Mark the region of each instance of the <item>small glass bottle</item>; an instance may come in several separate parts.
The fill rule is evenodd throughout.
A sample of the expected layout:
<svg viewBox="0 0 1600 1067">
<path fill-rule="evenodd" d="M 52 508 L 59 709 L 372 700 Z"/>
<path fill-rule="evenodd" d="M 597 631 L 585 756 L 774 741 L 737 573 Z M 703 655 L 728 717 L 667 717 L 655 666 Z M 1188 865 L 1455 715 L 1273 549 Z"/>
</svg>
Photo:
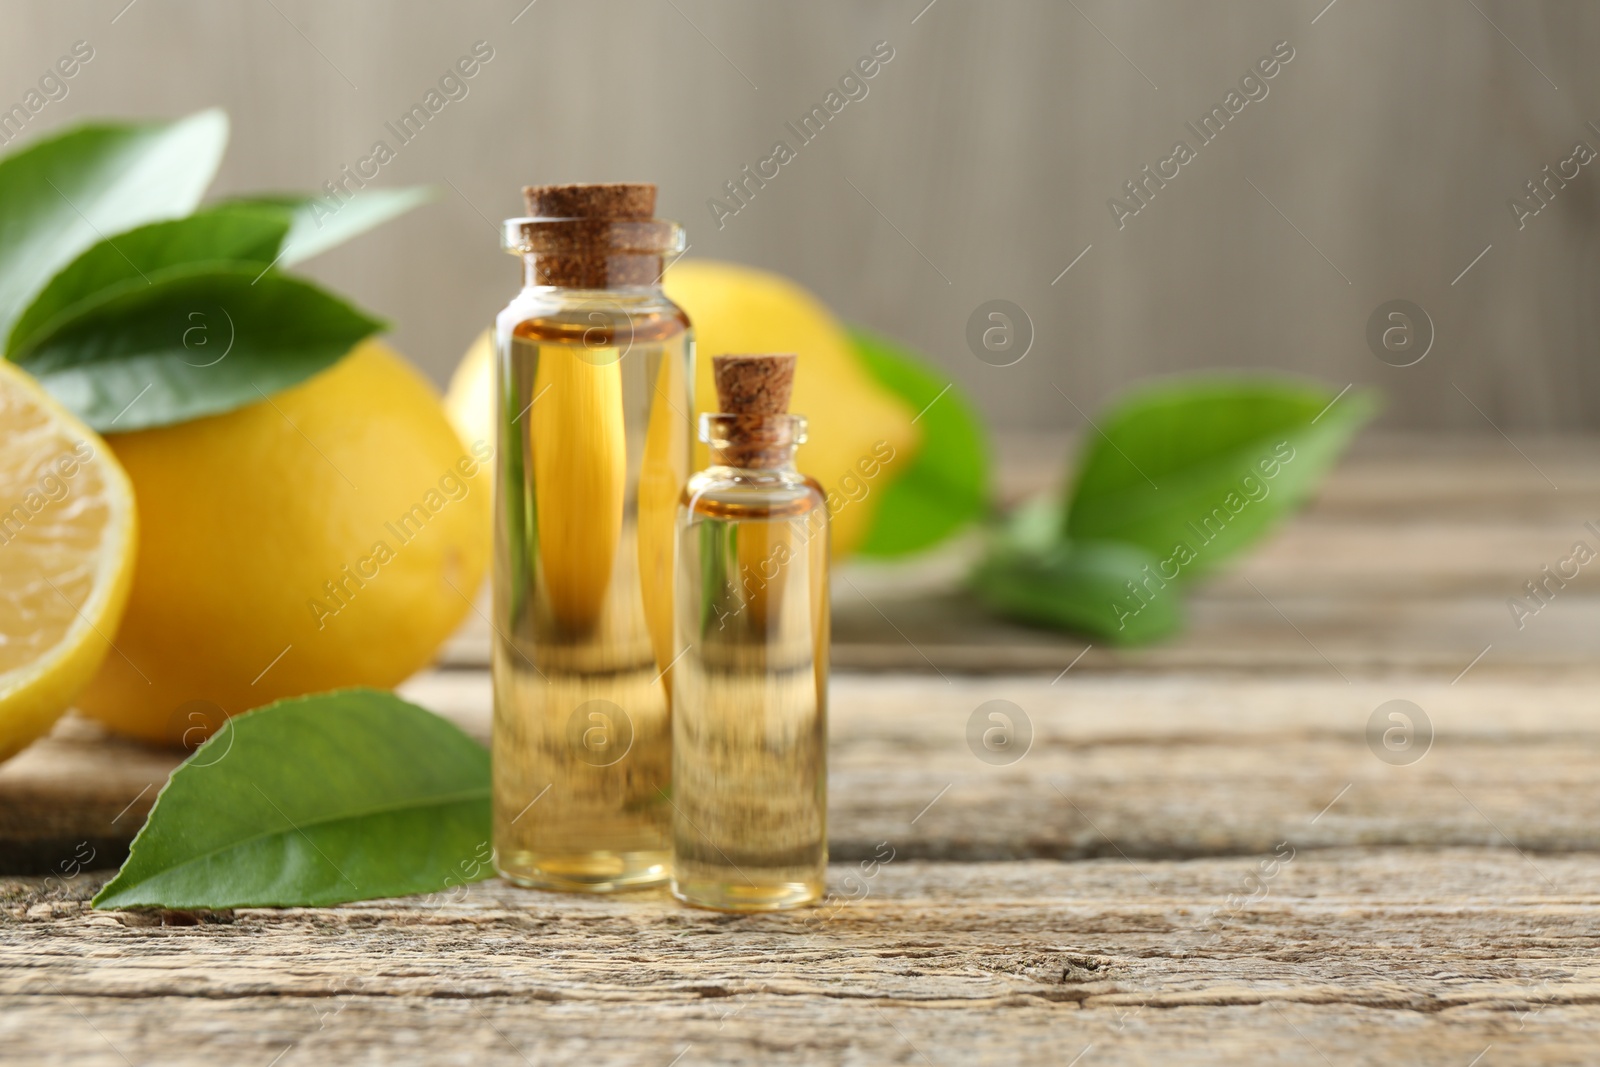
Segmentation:
<svg viewBox="0 0 1600 1067">
<path fill-rule="evenodd" d="M 805 419 L 785 413 L 794 369 L 794 356 L 721 356 L 713 361 L 722 413 L 701 416 L 701 438 L 710 446 L 712 465 L 689 480 L 677 514 L 676 643 L 685 650 L 673 671 L 673 894 L 691 905 L 733 911 L 765 911 L 800 906 L 823 895 L 826 870 L 826 707 L 829 629 L 828 576 L 829 524 L 825 496 L 817 482 L 794 467 L 794 450 L 804 439 Z"/>
<path fill-rule="evenodd" d="M 654 217 L 653 184 L 542 186 L 524 190 L 530 217 L 505 222 L 505 246 L 524 260 L 524 288 L 497 319 L 497 413 L 500 446 L 496 465 L 493 635 L 493 833 L 497 868 L 512 883 L 536 888 L 604 892 L 666 881 L 670 856 L 670 673 L 672 665 L 672 546 L 677 502 L 690 472 L 693 346 L 688 319 L 659 288 L 665 257 L 685 247 L 680 226 Z"/>
</svg>

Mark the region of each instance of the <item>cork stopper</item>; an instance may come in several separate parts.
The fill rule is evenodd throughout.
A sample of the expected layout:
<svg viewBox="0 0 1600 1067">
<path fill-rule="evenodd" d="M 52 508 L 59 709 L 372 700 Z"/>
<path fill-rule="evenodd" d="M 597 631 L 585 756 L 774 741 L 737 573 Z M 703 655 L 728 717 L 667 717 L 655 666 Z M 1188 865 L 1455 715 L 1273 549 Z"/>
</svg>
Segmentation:
<svg viewBox="0 0 1600 1067">
<path fill-rule="evenodd" d="M 713 357 L 713 369 L 721 412 L 734 415 L 767 416 L 787 413 L 796 361 L 795 353 L 785 354 L 743 354 Z"/>
<path fill-rule="evenodd" d="M 648 246 L 661 243 L 657 230 L 671 226 L 653 219 L 657 187 L 652 183 L 574 183 L 523 187 L 523 194 L 530 221 L 538 230 L 537 249 L 530 262 L 532 284 L 591 289 L 654 285 L 660 281 L 664 258 Z M 633 235 L 635 247 L 619 246 L 619 237 Z"/>
<path fill-rule="evenodd" d="M 536 218 L 648 219 L 654 216 L 657 187 L 654 183 L 578 183 L 529 186 L 522 188 L 528 215 Z"/>
<path fill-rule="evenodd" d="M 727 445 L 721 449 L 721 461 L 731 466 L 754 469 L 778 467 L 789 459 L 794 445 L 794 420 L 787 418 L 797 356 L 790 354 L 745 354 L 716 356 L 712 361 L 721 414 L 729 417 L 725 425 Z"/>
</svg>

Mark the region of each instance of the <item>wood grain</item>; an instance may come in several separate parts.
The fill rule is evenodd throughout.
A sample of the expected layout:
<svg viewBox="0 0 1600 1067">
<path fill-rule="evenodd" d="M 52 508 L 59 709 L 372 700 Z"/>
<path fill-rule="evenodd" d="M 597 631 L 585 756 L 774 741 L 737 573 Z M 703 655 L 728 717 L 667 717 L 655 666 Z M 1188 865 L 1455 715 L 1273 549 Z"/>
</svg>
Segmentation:
<svg viewBox="0 0 1600 1067">
<path fill-rule="evenodd" d="M 667 1064 L 687 1046 L 679 1063 L 1067 1063 L 1092 1044 L 1083 1064 L 1291 1062 L 1466 1064 L 1492 1044 L 1501 1062 L 1581 1063 L 1600 1039 L 1600 860 L 1591 855 L 1545 858 L 1550 887 L 1507 849 L 1298 852 L 1252 891 L 1256 860 L 952 864 L 893 859 L 865 879 L 857 866 L 834 865 L 831 883 L 859 896 L 810 913 L 740 918 L 678 908 L 660 892 L 606 900 L 539 895 L 491 881 L 432 907 L 403 902 L 159 917 L 84 912 L 91 878 L 41 892 L 36 880 L 2 882 L 7 967 L 0 974 L 0 1062 L 271 1062 L 409 1062 Z"/>
<path fill-rule="evenodd" d="M 830 731 L 830 841 L 834 856 L 858 860 L 889 839 L 909 857 L 964 860 L 1127 855 L 1164 858 L 1261 852 L 1290 836 L 1304 847 L 1513 844 L 1539 853 L 1600 849 L 1600 700 L 1592 678 L 1497 680 L 1471 672 L 1458 684 L 1406 676 L 1352 683 L 1295 678 L 1079 675 L 1076 669 L 1057 682 L 1028 678 L 846 675 L 834 679 Z M 106 739 L 74 721 L 0 770 L 0 832 L 12 870 L 52 871 L 86 841 L 97 849 L 125 847 L 177 756 Z M 416 678 L 402 692 L 487 741 L 491 693 L 485 673 L 449 670 Z M 1393 698 L 1413 701 L 1430 719 L 1433 746 L 1413 765 L 1394 766 L 1376 757 L 1365 734 L 1373 710 Z M 990 700 L 1011 701 L 1032 725 L 1032 748 L 1010 767 L 981 763 L 965 741 L 969 717 Z"/>
<path fill-rule="evenodd" d="M 0 1063 L 493 1064 L 897 1063 L 1206 1064 L 1269 1063 L 1592 1064 L 1600 1036 L 1600 603 L 1585 573 L 1519 632 L 1503 603 L 1600 513 L 1600 469 L 1584 450 L 1550 446 L 1533 457 L 1564 486 L 1553 496 L 1521 459 L 1468 448 L 1452 460 L 1423 442 L 1386 445 L 1350 460 L 1310 509 L 1247 562 L 1198 591 L 1191 632 L 1169 645 L 1130 653 L 1008 627 L 971 612 L 951 589 L 956 554 L 891 572 L 851 571 L 863 597 L 840 603 L 837 661 L 887 667 L 834 675 L 830 727 L 830 903 L 802 914 L 740 918 L 683 910 L 657 892 L 607 900 L 539 895 L 488 881 L 458 895 L 307 909 L 97 915 L 84 904 L 106 873 L 64 874 L 85 848 L 114 863 L 179 756 L 112 739 L 75 717 L 0 770 L 0 866 L 58 876 L 0 878 Z M 470 626 L 443 667 L 411 679 L 402 692 L 487 739 L 491 693 Z M 1417 760 L 1390 763 L 1368 720 L 1394 699 L 1412 701 L 1428 718 Z M 1022 756 L 1002 766 L 983 761 L 967 739 L 971 719 L 986 729 L 992 701 L 1008 701 Z M 1005 488 L 1012 495 L 1043 485 L 1043 464 Z"/>
<path fill-rule="evenodd" d="M 1528 443 L 1527 459 L 1504 441 L 1388 434 L 1363 443 L 1325 482 L 1311 506 L 1235 564 L 1189 591 L 1188 630 L 1158 646 L 1126 651 L 1095 644 L 1074 670 L 1092 672 L 1290 671 L 1359 674 L 1405 671 L 1453 677 L 1493 644 L 1474 670 L 1512 675 L 1600 664 L 1600 582 L 1588 567 L 1521 628 L 1506 602 L 1583 540 L 1600 550 L 1600 539 L 1584 523 L 1600 524 L 1600 469 L 1592 441 Z M 1084 651 L 1086 639 L 994 619 L 962 586 L 978 544 L 971 538 L 930 557 L 892 567 L 855 562 L 839 569 L 834 585 L 833 661 L 839 669 L 1055 674 Z M 1002 497 L 1011 502 L 1060 484 L 1070 444 L 1061 434 L 1002 438 Z M 475 613 L 445 649 L 441 662 L 462 668 L 488 664 L 487 618 Z"/>
<path fill-rule="evenodd" d="M 962 860 L 1129 855 L 1160 858 L 1264 852 L 1287 837 L 1305 847 L 1513 844 L 1534 851 L 1600 850 L 1600 783 L 1593 774 L 1600 751 L 1600 699 L 1592 681 L 1463 681 L 1455 685 L 1406 677 L 1349 684 L 1298 679 L 1068 676 L 1058 682 L 1013 678 L 848 677 L 835 680 L 830 729 L 830 841 L 834 856 L 859 860 L 885 839 L 913 857 Z M 1429 718 L 1433 745 L 1411 765 L 1391 765 L 1375 755 L 1366 734 L 1373 711 L 1393 698 L 1411 700 Z M 968 746 L 965 732 L 975 710 L 993 700 L 1009 701 L 1032 726 L 1032 747 L 1009 767 L 984 764 Z M 480 675 L 451 671 L 416 680 L 406 693 L 477 731 L 487 730 L 490 691 Z"/>
</svg>

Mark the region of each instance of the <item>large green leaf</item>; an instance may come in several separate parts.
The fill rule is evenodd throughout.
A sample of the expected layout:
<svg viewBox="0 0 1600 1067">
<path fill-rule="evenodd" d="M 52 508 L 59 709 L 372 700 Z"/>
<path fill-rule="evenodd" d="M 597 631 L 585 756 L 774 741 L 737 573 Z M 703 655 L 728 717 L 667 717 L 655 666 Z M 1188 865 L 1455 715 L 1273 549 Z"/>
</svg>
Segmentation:
<svg viewBox="0 0 1600 1067">
<path fill-rule="evenodd" d="M 202 264 L 168 268 L 149 275 L 149 284 L 124 287 L 37 337 L 11 356 L 59 400 L 99 431 L 130 430 L 177 422 L 237 408 L 299 382 L 332 364 L 383 324 L 308 282 L 245 265 Z"/>
<path fill-rule="evenodd" d="M 87 125 L 33 144 L 0 161 L 0 337 L 7 336 L 22 311 L 58 270 L 96 242 L 147 222 L 184 216 L 195 208 L 214 175 L 227 141 L 229 123 L 221 110 L 207 110 L 173 123 Z"/>
<path fill-rule="evenodd" d="M 357 192 L 347 199 L 333 200 L 327 197 L 309 197 L 290 194 L 239 198 L 224 204 L 269 208 L 286 213 L 292 224 L 282 246 L 283 254 L 278 262 L 280 266 L 289 266 L 307 259 L 432 200 L 436 194 L 430 187 L 409 187 L 397 189 L 370 189 Z"/>
<path fill-rule="evenodd" d="M 1113 644 L 1136 644 L 1159 639 L 1177 630 L 1182 624 L 1181 589 L 1152 576 L 1160 562 L 1140 547 L 1112 542 L 1065 542 L 1059 537 L 1059 500 L 1044 494 L 1022 503 L 992 532 L 988 550 L 969 580 L 978 599 L 997 614 L 1025 623 L 1080 633 Z"/>
<path fill-rule="evenodd" d="M 231 720 L 171 775 L 120 873 L 94 898 L 95 907 L 219 908 L 245 906 L 322 906 L 346 901 L 436 891 L 494 873 L 486 861 L 490 828 L 489 753 L 450 723 L 389 693 L 359 689 L 285 700 Z"/>
<path fill-rule="evenodd" d="M 990 450 L 979 414 L 960 388 L 926 368 L 924 361 L 903 346 L 857 326 L 849 330 L 856 352 L 873 378 L 921 413 L 922 443 L 910 466 L 886 486 L 860 553 L 870 557 L 896 557 L 929 548 L 985 513 L 989 500 Z"/>
<path fill-rule="evenodd" d="M 1151 577 L 1159 563 L 1153 555 L 1136 546 L 1111 542 L 1059 543 L 1038 551 L 1005 546 L 993 550 L 973 573 L 971 585 L 979 600 L 998 614 L 1021 622 L 1080 633 L 1113 644 L 1137 644 L 1158 639 L 1178 630 L 1182 621 L 1182 593 L 1176 585 Z"/>
<path fill-rule="evenodd" d="M 150 224 L 95 244 L 54 277 L 19 318 L 6 345 L 7 351 L 17 351 L 34 335 L 47 331 L 63 318 L 82 311 L 125 290 L 152 284 L 149 276 L 170 267 L 222 263 L 255 263 L 258 274 L 276 255 L 290 223 L 280 211 L 232 206 L 209 209 L 181 219 Z"/>
<path fill-rule="evenodd" d="M 1069 540 L 1116 541 L 1142 548 L 1187 578 L 1210 570 L 1255 540 L 1309 495 L 1357 430 L 1377 410 L 1376 396 L 1361 390 L 1338 395 L 1317 385 L 1277 378 L 1210 375 L 1196 378 L 1168 379 L 1128 395 L 1097 419 L 1098 429 L 1089 432 L 1062 527 Z"/>
</svg>

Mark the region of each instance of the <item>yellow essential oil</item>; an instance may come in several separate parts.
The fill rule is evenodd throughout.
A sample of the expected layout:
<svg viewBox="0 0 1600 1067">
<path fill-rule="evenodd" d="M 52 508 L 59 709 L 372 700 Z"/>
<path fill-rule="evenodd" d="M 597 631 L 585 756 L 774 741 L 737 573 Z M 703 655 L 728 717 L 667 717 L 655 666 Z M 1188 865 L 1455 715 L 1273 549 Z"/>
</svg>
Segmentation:
<svg viewBox="0 0 1600 1067">
<path fill-rule="evenodd" d="M 531 217 L 506 223 L 506 246 L 525 260 L 525 287 L 497 320 L 497 412 L 500 445 L 496 487 L 493 629 L 493 829 L 497 868 L 510 881 L 534 888 L 602 892 L 663 882 L 669 875 L 671 814 L 672 547 L 676 506 L 690 468 L 693 344 L 687 317 L 659 289 L 663 257 L 684 247 L 679 226 L 653 218 L 654 185 L 541 186 L 526 190 Z"/>
<path fill-rule="evenodd" d="M 823 895 L 826 870 L 826 707 L 828 648 L 828 511 L 820 485 L 794 468 L 794 449 L 804 438 L 804 419 L 785 413 L 794 362 L 793 356 L 740 356 L 715 359 L 722 414 L 702 416 L 702 438 L 711 448 L 712 466 L 690 479 L 677 515 L 676 636 L 683 655 L 673 668 L 673 894 L 691 905 L 732 911 L 764 911 L 800 906 Z"/>
</svg>

